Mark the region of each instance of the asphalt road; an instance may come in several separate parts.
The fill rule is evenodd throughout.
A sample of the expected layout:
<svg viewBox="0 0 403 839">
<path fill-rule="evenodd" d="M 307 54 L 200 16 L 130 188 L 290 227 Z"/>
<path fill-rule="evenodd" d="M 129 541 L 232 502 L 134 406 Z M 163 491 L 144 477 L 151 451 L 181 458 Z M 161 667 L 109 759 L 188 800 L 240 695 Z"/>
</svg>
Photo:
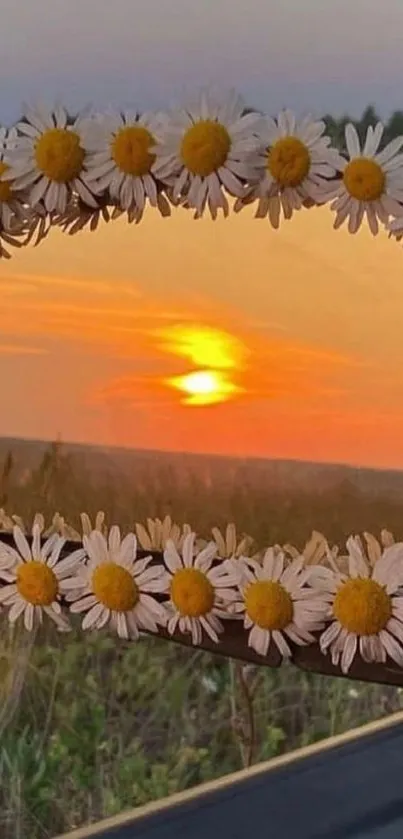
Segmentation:
<svg viewBox="0 0 403 839">
<path fill-rule="evenodd" d="M 91 839 L 250 839 L 254 837 L 281 839 L 393 839 L 403 839 L 403 722 L 388 728 L 298 760 L 279 768 L 241 779 L 223 788 L 204 793 L 192 799 L 144 816 L 124 825 L 105 828 L 96 833 L 91 832 Z"/>
</svg>

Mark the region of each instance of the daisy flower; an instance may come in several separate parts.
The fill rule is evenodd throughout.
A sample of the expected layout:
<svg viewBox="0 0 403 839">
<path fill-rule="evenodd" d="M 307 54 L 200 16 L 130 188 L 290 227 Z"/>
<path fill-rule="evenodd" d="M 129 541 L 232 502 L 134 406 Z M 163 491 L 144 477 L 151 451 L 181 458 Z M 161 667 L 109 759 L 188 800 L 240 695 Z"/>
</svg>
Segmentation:
<svg viewBox="0 0 403 839">
<path fill-rule="evenodd" d="M 379 226 L 378 221 L 386 225 L 391 217 L 403 215 L 403 154 L 399 153 L 403 145 L 403 136 L 395 138 L 380 151 L 379 150 L 384 128 L 380 121 L 374 128 L 368 127 L 365 141 L 362 150 L 356 128 L 351 124 L 347 125 L 345 131 L 346 144 L 349 160 L 340 157 L 340 168 L 342 172 L 342 178 L 336 193 L 336 197 L 331 206 L 336 215 L 334 226 L 337 230 L 348 218 L 348 231 L 355 234 L 360 227 L 365 215 L 372 234 L 377 235 Z"/>
<path fill-rule="evenodd" d="M 3 177 L 8 171 L 9 167 L 4 158 L 8 152 L 16 148 L 18 140 L 17 128 L 12 128 L 8 129 L 0 126 L 0 219 L 3 230 L 12 230 L 16 223 L 20 225 L 26 221 L 27 215 L 27 210 L 23 203 L 24 195 L 17 191 L 16 184 L 9 180 L 4 180 Z"/>
<path fill-rule="evenodd" d="M 10 258 L 11 254 L 3 244 L 18 248 L 22 247 L 24 243 L 21 239 L 25 232 L 28 213 L 27 207 L 24 201 L 24 195 L 16 189 L 12 181 L 2 179 L 7 175 L 9 167 L 4 158 L 8 151 L 14 148 L 17 138 L 17 132 L 15 128 L 0 127 L 0 257 Z"/>
<path fill-rule="evenodd" d="M 266 116 L 260 132 L 261 152 L 261 167 L 259 171 L 259 182 L 250 186 L 245 199 L 241 198 L 236 202 L 235 211 L 239 211 L 246 204 L 258 199 L 256 216 L 260 218 L 268 217 L 274 228 L 279 228 L 281 209 L 285 219 L 291 219 L 294 210 L 299 210 L 306 204 L 322 204 L 328 199 L 330 188 L 334 186 L 328 182 L 335 177 L 339 155 L 330 145 L 330 138 L 324 135 L 326 124 L 322 121 L 315 121 L 309 116 L 298 121 L 291 111 L 285 110 L 280 113 L 276 119 Z"/>
<path fill-rule="evenodd" d="M 218 527 L 213 527 L 212 532 L 213 538 L 216 544 L 218 557 L 222 559 L 226 559 L 237 558 L 248 554 L 254 540 L 249 535 L 243 535 L 238 541 L 236 527 L 234 523 L 228 523 L 224 534 Z"/>
<path fill-rule="evenodd" d="M 107 539 L 98 529 L 83 537 L 83 543 L 89 561 L 80 567 L 75 575 L 63 583 L 63 588 L 72 613 L 85 613 L 82 623 L 82 629 L 100 629 L 109 624 L 122 639 L 138 639 L 141 630 L 158 633 L 158 625 L 164 626 L 166 622 L 166 609 L 150 594 L 165 591 L 167 574 L 161 565 L 151 565 L 152 556 L 138 560 L 135 534 L 130 533 L 122 540 L 118 526 L 112 526 Z"/>
<path fill-rule="evenodd" d="M 189 525 L 184 524 L 182 529 L 176 523 L 172 522 L 171 516 L 167 515 L 162 521 L 158 518 L 154 519 L 148 518 L 146 523 L 147 529 L 140 523 L 135 524 L 136 535 L 139 543 L 144 550 L 149 550 L 158 552 L 163 551 L 168 540 L 172 541 L 177 548 L 181 547 L 184 538 L 192 532 Z"/>
<path fill-rule="evenodd" d="M 217 545 L 212 542 L 198 552 L 195 543 L 195 533 L 185 536 L 180 554 L 173 541 L 168 541 L 164 551 L 164 561 L 170 573 L 166 590 L 170 597 L 167 606 L 170 615 L 167 626 L 169 632 L 172 636 L 178 628 L 181 633 L 191 633 L 193 645 L 201 645 L 203 629 L 211 640 L 218 644 L 218 634 L 224 630 L 220 618 L 229 618 L 226 605 L 233 602 L 236 597 L 234 587 L 238 576 L 231 570 L 226 570 L 222 563 L 213 567 L 213 562 L 217 555 Z"/>
<path fill-rule="evenodd" d="M 155 148 L 156 158 L 153 168 L 154 175 L 163 182 L 167 182 L 172 188 L 174 200 L 182 197 L 188 207 L 196 211 L 196 217 L 202 216 L 207 204 L 214 219 L 217 215 L 217 211 L 221 208 L 226 216 L 229 210 L 228 203 L 223 188 L 232 196 L 241 197 L 245 191 L 245 183 L 256 177 L 256 168 L 259 162 L 257 133 L 262 115 L 252 112 L 247 114 L 242 100 L 236 93 L 229 93 L 221 102 L 210 92 L 203 92 L 197 102 L 161 118 L 159 133 L 161 137 Z"/>
<path fill-rule="evenodd" d="M 266 552 L 261 563 L 251 559 L 240 559 L 232 565 L 238 570 L 238 586 L 242 601 L 238 599 L 234 607 L 234 612 L 244 616 L 244 628 L 249 630 L 248 645 L 261 655 L 266 656 L 272 643 L 276 646 L 282 658 L 291 656 L 290 641 L 298 645 L 305 645 L 316 642 L 313 633 L 323 628 L 327 605 L 326 598 L 307 586 L 313 567 L 306 570 L 302 556 L 286 565 L 284 553 L 275 550 L 271 547 Z"/>
<path fill-rule="evenodd" d="M 13 529 L 14 540 L 16 548 L 2 545 L 0 556 L 8 555 L 12 563 L 11 567 L 6 570 L 0 569 L 0 577 L 6 583 L 0 590 L 0 604 L 8 608 L 8 619 L 12 624 L 21 616 L 27 630 L 32 631 L 35 625 L 42 623 L 44 614 L 52 620 L 60 630 L 69 630 L 69 625 L 62 613 L 60 604 L 63 582 L 77 567 L 84 557 L 84 550 L 75 551 L 63 559 L 59 559 L 65 540 L 55 534 L 41 544 L 41 529 L 39 523 L 34 523 L 32 530 L 32 542 L 30 546 L 21 528 L 16 525 Z"/>
<path fill-rule="evenodd" d="M 15 148 L 18 138 L 18 132 L 15 126 L 9 128 L 2 126 L 0 128 L 0 153 L 3 157 L 4 152 L 11 149 Z"/>
<path fill-rule="evenodd" d="M 4 158 L 9 168 L 3 175 L 3 179 L 12 180 L 14 188 L 28 190 L 30 205 L 34 207 L 43 203 L 48 213 L 65 212 L 70 196 L 76 192 L 85 203 L 96 208 L 97 204 L 93 193 L 94 189 L 88 186 L 86 166 L 88 158 L 85 148 L 86 137 L 90 135 L 88 115 L 79 114 L 73 121 L 62 106 L 51 110 L 37 107 L 36 109 L 25 108 L 24 118 L 17 126 L 19 135 L 14 146 L 7 151 Z"/>
<path fill-rule="evenodd" d="M 343 673 L 347 674 L 355 657 L 358 652 L 364 661 L 385 663 L 388 656 L 403 668 L 403 597 L 399 592 L 403 584 L 403 543 L 398 543 L 385 549 L 372 565 L 365 556 L 360 539 L 351 537 L 347 542 L 348 558 L 348 573 L 343 574 L 335 564 L 334 569 L 318 568 L 313 576 L 312 584 L 328 597 L 330 624 L 320 637 L 320 646 L 323 653 L 330 651 L 333 664 L 341 667 Z"/>
<path fill-rule="evenodd" d="M 140 114 L 127 112 L 100 116 L 93 120 L 92 136 L 86 147 L 93 153 L 88 168 L 88 178 L 90 182 L 96 182 L 99 191 L 107 190 L 113 203 L 120 209 L 131 213 L 136 220 L 140 220 L 143 214 L 147 199 L 151 206 L 159 208 L 161 202 L 165 214 L 166 199 L 160 196 L 161 189 L 152 172 L 155 156 L 153 149 L 157 141 L 159 125 L 158 116 L 148 113 Z"/>
</svg>

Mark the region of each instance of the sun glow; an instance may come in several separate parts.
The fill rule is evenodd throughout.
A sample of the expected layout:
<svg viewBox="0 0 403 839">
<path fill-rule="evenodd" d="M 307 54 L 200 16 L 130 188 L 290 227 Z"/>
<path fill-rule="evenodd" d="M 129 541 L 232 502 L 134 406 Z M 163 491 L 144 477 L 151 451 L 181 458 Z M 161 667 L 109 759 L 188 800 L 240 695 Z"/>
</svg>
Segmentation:
<svg viewBox="0 0 403 839">
<path fill-rule="evenodd" d="M 247 368 L 246 361 L 250 353 L 243 342 L 228 332 L 209 326 L 198 324 L 178 324 L 158 332 L 158 337 L 162 342 L 159 347 L 165 351 L 186 359 L 199 368 L 182 375 L 165 379 L 166 384 L 182 393 L 182 404 L 192 406 L 202 406 L 226 402 L 243 392 L 243 388 L 234 382 L 234 376 Z"/>
<path fill-rule="evenodd" d="M 209 326 L 201 325 L 187 325 L 179 324 L 157 332 L 157 337 L 162 340 L 161 348 L 173 354 L 187 359 L 197 366 L 218 370 L 240 369 L 244 367 L 246 359 L 249 354 L 248 350 L 242 341 L 229 333 Z"/>
<path fill-rule="evenodd" d="M 167 382 L 170 386 L 180 390 L 184 395 L 183 404 L 195 406 L 209 405 L 224 402 L 229 400 L 239 393 L 241 389 L 231 381 L 228 378 L 223 372 L 216 370 L 199 370 L 185 375 L 168 379 Z"/>
</svg>

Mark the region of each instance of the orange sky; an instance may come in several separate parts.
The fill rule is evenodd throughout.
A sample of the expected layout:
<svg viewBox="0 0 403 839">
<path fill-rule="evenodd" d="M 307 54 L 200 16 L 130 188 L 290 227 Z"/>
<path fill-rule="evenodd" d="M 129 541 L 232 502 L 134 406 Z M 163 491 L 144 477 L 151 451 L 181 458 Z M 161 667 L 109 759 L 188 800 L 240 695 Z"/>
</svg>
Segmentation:
<svg viewBox="0 0 403 839">
<path fill-rule="evenodd" d="M 356 238 L 333 230 L 327 209 L 302 212 L 277 232 L 248 212 L 224 221 L 195 221 L 182 210 L 167 221 L 150 212 L 139 227 L 128 227 L 122 220 L 103 227 L 101 231 L 68 237 L 54 231 L 43 245 L 18 251 L 11 262 L 0 264 L 0 372 L 3 396 L 0 417 L 0 435 L 54 438 L 58 432 L 66 440 L 144 447 L 322 460 L 403 468 L 403 249 L 383 236 L 373 241 L 365 229 Z M 171 384 L 173 380 L 201 370 L 215 369 L 228 391 L 228 401 L 200 407 Z"/>
</svg>

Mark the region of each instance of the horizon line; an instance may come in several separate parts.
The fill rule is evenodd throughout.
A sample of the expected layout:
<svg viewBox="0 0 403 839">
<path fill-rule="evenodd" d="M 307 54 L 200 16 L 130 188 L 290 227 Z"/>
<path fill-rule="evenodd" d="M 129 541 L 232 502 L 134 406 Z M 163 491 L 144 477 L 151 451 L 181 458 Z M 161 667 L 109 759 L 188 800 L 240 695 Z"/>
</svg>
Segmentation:
<svg viewBox="0 0 403 839">
<path fill-rule="evenodd" d="M 252 461 L 267 463 L 296 464 L 303 466 L 315 466 L 353 471 L 401 474 L 403 473 L 403 467 L 383 467 L 357 464 L 340 461 L 332 461 L 297 458 L 290 458 L 269 456 L 225 454 L 218 452 L 199 452 L 190 450 L 172 449 L 159 449 L 129 446 L 73 440 L 63 439 L 60 434 L 53 439 L 42 438 L 0 435 L 0 443 L 5 441 L 44 445 L 48 446 L 58 442 L 67 447 L 73 447 L 102 450 L 110 449 L 117 452 L 134 452 L 155 455 L 189 456 L 196 458 L 210 458 L 231 461 Z"/>
</svg>

